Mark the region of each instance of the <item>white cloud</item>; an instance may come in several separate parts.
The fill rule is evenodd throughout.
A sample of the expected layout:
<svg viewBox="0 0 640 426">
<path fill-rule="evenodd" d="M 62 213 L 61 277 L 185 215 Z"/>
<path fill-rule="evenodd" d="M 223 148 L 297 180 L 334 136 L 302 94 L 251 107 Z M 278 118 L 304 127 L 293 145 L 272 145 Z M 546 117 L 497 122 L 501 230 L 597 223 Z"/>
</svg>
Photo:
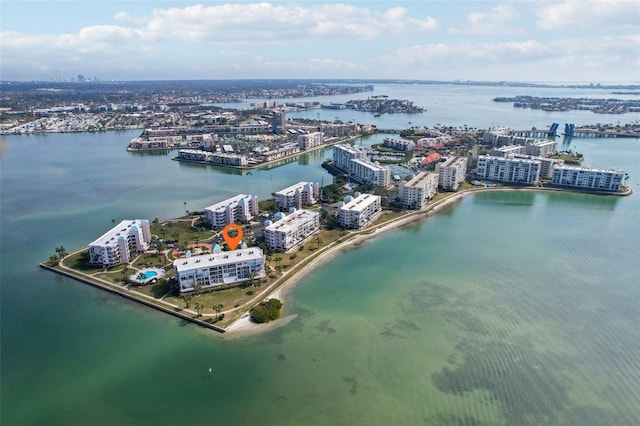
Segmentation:
<svg viewBox="0 0 640 426">
<path fill-rule="evenodd" d="M 11 51 L 26 50 L 35 55 L 43 55 L 47 56 L 54 55 L 94 53 L 99 53 L 107 56 L 125 52 L 129 50 L 139 51 L 154 41 L 153 36 L 140 30 L 111 25 L 83 27 L 78 33 L 53 35 L 49 34 L 31 34 L 12 32 L 0 32 L 3 46 L 3 54 L 11 55 Z"/>
<path fill-rule="evenodd" d="M 121 11 L 119 11 L 114 14 L 114 20 L 119 21 L 117 22 L 129 23 L 134 21 L 134 20 L 130 15 L 125 12 Z"/>
<path fill-rule="evenodd" d="M 579 38 L 568 31 L 559 36 L 554 32 L 537 32 L 510 38 L 515 28 L 523 26 L 525 10 L 554 11 L 553 6 L 576 6 L 572 1 L 555 2 L 522 0 L 462 16 L 466 31 L 476 34 L 493 32 L 490 39 L 434 31 L 440 23 L 433 17 L 420 18 L 408 7 L 391 7 L 381 10 L 363 7 L 359 1 L 352 4 L 297 3 L 288 5 L 267 3 L 198 5 L 154 10 L 146 16 L 134 17 L 124 12 L 113 14 L 114 24 L 87 26 L 76 32 L 64 34 L 42 34 L 7 31 L 0 33 L 3 79 L 23 79 L 75 75 L 79 72 L 104 78 L 276 78 L 280 77 L 317 78 L 393 78 L 521 80 L 576 80 L 581 73 L 600 80 L 638 80 L 640 41 L 637 29 L 608 33 L 608 37 Z M 631 18 L 620 19 L 621 2 L 616 2 L 616 12 L 603 17 L 631 23 Z M 595 19 L 593 12 L 588 19 Z"/>
<path fill-rule="evenodd" d="M 452 79 L 456 78 L 471 79 L 512 80 L 557 81 L 561 75 L 570 80 L 577 80 L 579 76 L 593 79 L 596 75 L 613 80 L 637 80 L 640 76 L 634 67 L 637 62 L 637 56 L 628 53 L 640 51 L 640 36 L 624 36 L 586 39 L 570 38 L 542 42 L 534 40 L 497 42 L 458 42 L 449 44 L 439 43 L 420 45 L 397 49 L 393 54 L 381 56 L 378 61 L 384 69 L 400 70 L 407 74 L 423 70 L 424 78 Z"/>
<path fill-rule="evenodd" d="M 476 25 L 479 24 L 487 24 L 491 25 L 496 22 L 508 22 L 521 17 L 520 12 L 511 5 L 507 4 L 500 4 L 491 9 L 489 12 L 479 13 L 478 12 L 469 14 L 467 18 L 468 23 Z"/>
<path fill-rule="evenodd" d="M 512 4 L 500 4 L 485 12 L 475 12 L 469 13 L 463 26 L 455 26 L 450 29 L 450 32 L 460 34 L 502 34 L 520 32 L 514 25 L 521 17 L 521 13 Z"/>
<path fill-rule="evenodd" d="M 555 29 L 565 29 L 574 27 L 587 29 L 595 26 L 616 29 L 615 27 L 638 29 L 640 22 L 640 6 L 636 0 L 569 0 L 556 3 L 543 3 L 535 8 L 535 13 L 538 18 L 537 27 L 544 30 Z"/>
<path fill-rule="evenodd" d="M 256 3 L 254 4 L 226 4 L 209 6 L 199 5 L 177 8 L 155 10 L 148 19 L 146 29 L 151 32 L 156 32 L 186 39 L 213 42 L 290 42 L 294 40 L 303 40 L 327 38 L 353 38 L 367 40 L 389 33 L 406 33 L 417 30 L 431 30 L 437 27 L 437 21 L 431 17 L 420 20 L 407 17 L 405 8 L 393 7 L 381 13 L 365 8 L 344 4 L 316 4 L 307 6 L 295 5 L 276 5 L 269 3 Z"/>
</svg>

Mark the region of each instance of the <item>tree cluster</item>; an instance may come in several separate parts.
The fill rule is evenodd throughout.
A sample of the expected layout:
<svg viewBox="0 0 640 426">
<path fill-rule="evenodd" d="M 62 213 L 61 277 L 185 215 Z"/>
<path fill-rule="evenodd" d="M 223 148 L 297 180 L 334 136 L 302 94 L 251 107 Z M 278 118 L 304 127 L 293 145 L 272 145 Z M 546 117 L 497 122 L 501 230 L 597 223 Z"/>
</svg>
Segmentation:
<svg viewBox="0 0 640 426">
<path fill-rule="evenodd" d="M 282 302 L 278 299 L 272 298 L 259 304 L 252 308 L 250 312 L 252 320 L 258 323 L 264 323 L 269 322 L 276 319 L 280 317 L 281 313 L 282 306 Z"/>
</svg>

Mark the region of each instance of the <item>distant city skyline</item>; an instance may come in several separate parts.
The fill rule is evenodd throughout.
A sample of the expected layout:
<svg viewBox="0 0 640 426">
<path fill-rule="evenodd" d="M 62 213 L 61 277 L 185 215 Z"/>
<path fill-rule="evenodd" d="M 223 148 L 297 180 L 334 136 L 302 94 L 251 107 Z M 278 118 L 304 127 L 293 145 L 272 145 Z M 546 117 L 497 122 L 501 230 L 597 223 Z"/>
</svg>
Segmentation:
<svg viewBox="0 0 640 426">
<path fill-rule="evenodd" d="M 80 75 L 89 80 L 256 79 L 376 79 L 453 80 L 606 83 L 617 82 L 640 83 L 640 5 L 632 0 L 530 0 L 499 2 L 489 1 L 374 1 L 348 0 L 340 3 L 301 1 L 250 2 L 246 1 L 197 3 L 147 0 L 67 1 L 8 0 L 2 2 L 0 18 L 0 80 L 69 80 Z"/>
</svg>

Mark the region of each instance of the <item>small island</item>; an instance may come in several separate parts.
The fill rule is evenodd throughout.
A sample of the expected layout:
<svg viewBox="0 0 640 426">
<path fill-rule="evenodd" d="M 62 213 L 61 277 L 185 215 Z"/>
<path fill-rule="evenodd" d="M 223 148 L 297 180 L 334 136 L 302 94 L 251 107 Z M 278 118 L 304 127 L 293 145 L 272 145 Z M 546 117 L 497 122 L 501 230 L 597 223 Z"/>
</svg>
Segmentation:
<svg viewBox="0 0 640 426">
<path fill-rule="evenodd" d="M 400 113 L 407 114 L 420 114 L 424 112 L 424 108 L 417 106 L 411 101 L 404 99 L 390 99 L 385 95 L 375 95 L 363 100 L 350 100 L 345 103 L 334 103 L 322 105 L 323 109 L 352 109 L 358 111 L 371 113 L 375 115 Z"/>
</svg>

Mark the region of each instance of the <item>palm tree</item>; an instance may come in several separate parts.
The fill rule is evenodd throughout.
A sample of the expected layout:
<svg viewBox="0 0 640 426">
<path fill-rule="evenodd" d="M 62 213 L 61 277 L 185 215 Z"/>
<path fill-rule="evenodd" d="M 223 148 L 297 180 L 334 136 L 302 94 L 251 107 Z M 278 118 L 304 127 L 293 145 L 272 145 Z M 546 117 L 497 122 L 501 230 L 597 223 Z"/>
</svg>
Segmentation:
<svg viewBox="0 0 640 426">
<path fill-rule="evenodd" d="M 202 313 L 203 305 L 198 302 L 197 301 L 194 305 L 195 308 L 197 313 L 197 316 L 202 316 Z"/>
<path fill-rule="evenodd" d="M 190 295 L 184 295 L 183 298 L 185 305 L 187 309 L 190 307 L 190 302 L 192 298 L 192 296 Z"/>
<path fill-rule="evenodd" d="M 185 214 L 187 214 L 188 216 L 187 203 L 186 201 L 183 202 L 185 210 Z"/>
<path fill-rule="evenodd" d="M 319 235 L 317 238 L 316 236 L 315 242 L 317 243 L 317 247 L 319 250 L 319 246 L 323 243 L 323 241 L 320 237 Z"/>
<path fill-rule="evenodd" d="M 276 266 L 275 268 L 279 275 L 282 271 L 282 267 L 281 263 L 282 259 L 280 256 L 276 256 L 278 257 L 275 257 Z"/>
<path fill-rule="evenodd" d="M 220 312 L 222 311 L 224 305 L 220 303 L 218 304 L 213 305 L 213 309 L 217 312 L 218 316 L 220 316 Z"/>
<path fill-rule="evenodd" d="M 66 250 L 63 245 L 56 247 L 55 250 L 59 257 L 61 261 L 62 261 L 67 254 Z"/>
</svg>

